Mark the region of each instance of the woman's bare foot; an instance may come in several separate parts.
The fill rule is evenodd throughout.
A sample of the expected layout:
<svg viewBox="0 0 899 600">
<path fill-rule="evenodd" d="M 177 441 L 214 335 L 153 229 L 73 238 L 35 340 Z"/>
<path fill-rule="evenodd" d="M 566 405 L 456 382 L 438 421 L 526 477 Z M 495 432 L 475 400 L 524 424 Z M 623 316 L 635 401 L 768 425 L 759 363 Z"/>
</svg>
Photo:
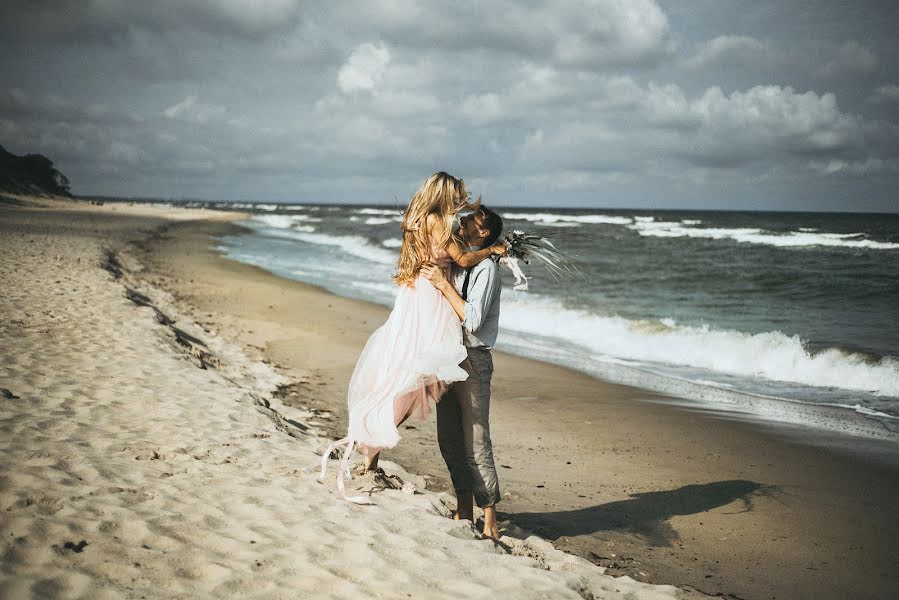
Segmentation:
<svg viewBox="0 0 899 600">
<path fill-rule="evenodd" d="M 356 451 L 359 453 L 363 460 L 362 473 L 378 469 L 378 461 L 380 452 L 380 448 L 375 446 L 370 446 L 360 443 L 356 443 Z"/>
<path fill-rule="evenodd" d="M 364 462 L 364 472 L 372 471 L 378 469 L 378 462 L 380 453 L 379 451 L 371 455 L 363 454 Z"/>
<path fill-rule="evenodd" d="M 483 532 L 484 537 L 498 541 L 500 537 L 496 520 L 495 504 L 494 506 L 484 507 L 483 511 L 484 513 L 484 521 Z"/>
</svg>

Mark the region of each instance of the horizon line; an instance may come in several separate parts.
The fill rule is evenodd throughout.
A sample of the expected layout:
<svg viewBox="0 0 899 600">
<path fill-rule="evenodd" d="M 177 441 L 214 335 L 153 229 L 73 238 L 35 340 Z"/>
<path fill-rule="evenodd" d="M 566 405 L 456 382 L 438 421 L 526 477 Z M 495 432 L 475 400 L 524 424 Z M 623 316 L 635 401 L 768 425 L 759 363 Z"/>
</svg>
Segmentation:
<svg viewBox="0 0 899 600">
<path fill-rule="evenodd" d="M 623 211 L 646 212 L 714 212 L 747 213 L 801 214 L 868 215 L 892 215 L 899 216 L 899 210 L 892 211 L 886 210 L 881 211 L 821 210 L 807 209 L 801 210 L 791 209 L 711 208 L 650 208 L 602 206 L 593 207 L 577 206 L 537 206 L 492 204 L 498 208 L 528 211 L 572 210 L 585 211 Z M 163 198 L 140 196 L 90 195 L 72 194 L 75 200 L 97 200 L 127 202 L 159 202 L 177 204 L 197 203 L 210 204 L 235 204 L 297 206 L 332 206 L 358 208 L 396 208 L 395 204 L 380 203 L 332 202 L 294 202 L 254 200 L 214 200 L 195 198 Z"/>
</svg>

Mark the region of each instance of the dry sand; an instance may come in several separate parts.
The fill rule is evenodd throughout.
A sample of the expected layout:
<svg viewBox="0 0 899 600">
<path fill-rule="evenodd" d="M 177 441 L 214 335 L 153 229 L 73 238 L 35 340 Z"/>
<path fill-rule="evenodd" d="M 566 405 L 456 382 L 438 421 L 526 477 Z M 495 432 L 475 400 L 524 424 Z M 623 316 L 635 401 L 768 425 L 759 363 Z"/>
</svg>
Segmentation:
<svg viewBox="0 0 899 600">
<path fill-rule="evenodd" d="M 221 307 L 188 304 L 195 292 L 185 287 L 162 288 L 178 280 L 143 271 L 131 242 L 145 243 L 174 222 L 201 218 L 213 222 L 231 217 L 210 212 L 20 199 L 0 202 L 0 386 L 6 390 L 0 398 L 0 598 L 316 597 L 359 598 L 513 597 L 518 598 L 674 598 L 677 590 L 604 575 L 601 568 L 557 550 L 537 537 L 507 538 L 506 548 L 479 538 L 470 525 L 449 520 L 444 496 L 430 492 L 409 495 L 357 480 L 373 493 L 375 506 L 360 507 L 337 500 L 332 484 L 321 485 L 304 467 L 316 462 L 333 416 L 294 398 L 290 406 L 272 394 L 282 384 L 312 396 L 331 375 L 315 366 L 338 354 L 338 345 L 321 336 L 317 319 L 301 304 L 281 307 L 295 318 L 281 322 L 260 318 L 277 294 L 235 318 L 229 307 L 253 282 L 201 280 L 193 283 L 210 298 L 220 295 Z M 269 331 L 283 342 L 305 339 L 306 347 L 282 373 L 242 351 L 233 341 L 269 343 L 260 337 Z M 423 488 L 424 481 L 387 462 L 388 471 Z M 190 254 L 175 262 L 190 264 Z"/>
<path fill-rule="evenodd" d="M 556 546 L 635 579 L 743 598 L 888 598 L 897 595 L 897 467 L 867 460 L 864 454 L 823 450 L 774 431 L 664 404 L 649 392 L 600 382 L 569 370 L 497 353 L 492 424 L 505 498 L 500 507 L 506 551 L 476 537 L 471 528 L 445 519 L 453 498 L 434 492 L 409 496 L 390 489 L 373 494 L 377 507 L 355 507 L 334 501 L 333 480 L 323 486 L 303 471 L 330 437 L 344 434 L 346 382 L 365 339 L 386 318 L 387 309 L 338 297 L 223 258 L 212 249 L 209 236 L 235 230 L 226 217 L 209 212 L 68 204 L 49 210 L 2 209 L 1 384 L 21 397 L 0 404 L 5 444 L 2 471 L 0 536 L 9 541 L 0 569 L 4 590 L 31 590 L 39 595 L 186 596 L 261 595 L 422 596 L 617 597 L 631 589 L 668 598 L 674 589 L 642 587 L 628 578 L 613 579 L 581 560 L 559 553 L 525 531 L 538 532 Z M 388 471 L 438 492 L 449 489 L 431 421 L 404 427 L 401 445 L 384 456 L 423 478 L 388 463 Z M 123 298 L 123 284 L 140 291 L 201 346 L 159 322 L 154 311 Z M 121 280 L 96 267 L 109 245 L 126 267 Z M 88 541 L 81 553 L 64 545 Z M 204 357 L 214 368 L 197 369 Z"/>
</svg>

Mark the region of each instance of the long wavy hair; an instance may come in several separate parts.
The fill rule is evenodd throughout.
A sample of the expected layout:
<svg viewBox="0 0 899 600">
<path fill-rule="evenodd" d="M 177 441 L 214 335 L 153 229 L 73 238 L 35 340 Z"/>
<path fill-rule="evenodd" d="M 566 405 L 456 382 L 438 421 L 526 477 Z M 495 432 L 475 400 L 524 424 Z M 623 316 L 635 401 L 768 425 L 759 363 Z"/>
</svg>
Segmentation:
<svg viewBox="0 0 899 600">
<path fill-rule="evenodd" d="M 439 248 L 447 247 L 454 232 L 453 222 L 456 214 L 463 210 L 476 210 L 480 205 L 480 198 L 473 203 L 469 203 L 469 196 L 463 180 L 454 177 L 444 172 L 438 172 L 430 176 L 414 194 L 404 214 L 402 225 L 403 238 L 397 270 L 393 277 L 395 284 L 412 286 L 423 264 L 429 260 L 431 244 Z M 426 221 L 429 214 L 435 215 L 442 225 L 438 239 L 430 240 Z"/>
</svg>

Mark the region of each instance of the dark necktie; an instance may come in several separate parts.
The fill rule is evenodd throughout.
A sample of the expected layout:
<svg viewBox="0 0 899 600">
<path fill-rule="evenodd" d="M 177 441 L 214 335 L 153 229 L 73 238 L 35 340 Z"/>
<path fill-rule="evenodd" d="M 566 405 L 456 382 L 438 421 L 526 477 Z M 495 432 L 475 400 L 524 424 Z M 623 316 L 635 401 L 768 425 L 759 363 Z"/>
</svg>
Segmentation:
<svg viewBox="0 0 899 600">
<path fill-rule="evenodd" d="M 461 296 L 464 301 L 467 301 L 467 295 L 470 276 L 473 266 L 466 269 L 465 279 L 464 279 L 461 292 Z"/>
</svg>

